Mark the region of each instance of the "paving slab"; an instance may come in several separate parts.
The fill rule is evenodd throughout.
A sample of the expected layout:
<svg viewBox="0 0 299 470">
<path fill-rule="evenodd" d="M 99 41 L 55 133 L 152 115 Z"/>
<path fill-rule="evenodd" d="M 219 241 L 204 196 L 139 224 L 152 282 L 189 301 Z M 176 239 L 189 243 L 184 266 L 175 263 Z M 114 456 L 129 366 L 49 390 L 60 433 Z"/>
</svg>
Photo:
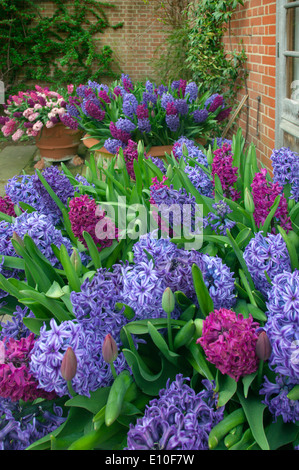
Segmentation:
<svg viewBox="0 0 299 470">
<path fill-rule="evenodd" d="M 26 145 L 22 146 L 16 145 L 7 145 L 0 153 L 0 195 L 5 195 L 5 190 L 4 188 L 8 180 L 14 176 L 21 174 L 23 169 L 32 161 L 37 150 L 37 147 L 34 145 Z"/>
</svg>

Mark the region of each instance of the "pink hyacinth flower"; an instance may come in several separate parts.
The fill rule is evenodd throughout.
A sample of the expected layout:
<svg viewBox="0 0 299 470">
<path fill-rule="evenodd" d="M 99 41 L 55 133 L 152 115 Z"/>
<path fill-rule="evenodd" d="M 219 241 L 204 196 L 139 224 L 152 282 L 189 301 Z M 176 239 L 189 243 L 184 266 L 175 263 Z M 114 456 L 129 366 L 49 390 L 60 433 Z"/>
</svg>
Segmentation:
<svg viewBox="0 0 299 470">
<path fill-rule="evenodd" d="M 13 134 L 17 125 L 17 122 L 12 119 L 10 119 L 1 129 L 4 136 L 5 137 L 7 137 Z"/>
<path fill-rule="evenodd" d="M 34 129 L 32 130 L 38 132 L 42 129 L 43 125 L 42 121 L 38 120 L 40 121 L 38 121 L 34 124 L 32 129 Z"/>
<path fill-rule="evenodd" d="M 18 129 L 12 136 L 12 140 L 15 141 L 19 140 L 22 136 L 24 133 L 25 132 L 21 129 Z"/>
<path fill-rule="evenodd" d="M 31 123 L 32 122 L 38 118 L 39 117 L 39 113 L 37 112 L 36 112 L 32 114 L 28 117 L 28 119 Z"/>
<path fill-rule="evenodd" d="M 27 119 L 32 115 L 34 111 L 33 108 L 28 108 L 23 112 L 23 116 Z"/>
</svg>

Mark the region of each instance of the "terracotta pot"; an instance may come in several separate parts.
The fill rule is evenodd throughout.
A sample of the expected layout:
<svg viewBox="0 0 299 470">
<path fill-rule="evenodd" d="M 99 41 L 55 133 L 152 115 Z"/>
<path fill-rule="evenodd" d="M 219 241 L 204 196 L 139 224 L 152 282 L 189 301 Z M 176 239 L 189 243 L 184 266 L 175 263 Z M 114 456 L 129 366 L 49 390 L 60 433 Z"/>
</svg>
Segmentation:
<svg viewBox="0 0 299 470">
<path fill-rule="evenodd" d="M 163 146 L 152 146 L 147 153 L 147 156 L 149 156 L 161 158 L 165 159 L 165 153 L 169 154 L 170 155 L 173 148 L 173 145 L 167 145 Z"/>
<path fill-rule="evenodd" d="M 148 156 L 150 155 L 153 157 L 165 158 L 165 153 L 166 151 L 169 155 L 171 153 L 173 146 L 171 145 L 168 145 L 164 146 L 152 146 L 149 150 L 146 155 Z M 86 147 L 90 148 L 100 142 L 98 140 L 88 136 L 88 134 L 87 133 L 84 137 L 83 142 Z M 114 156 L 103 147 L 98 150 L 94 150 L 95 156 L 101 156 L 104 158 L 111 158 Z"/>
<path fill-rule="evenodd" d="M 64 124 L 59 123 L 51 128 L 47 128 L 44 126 L 41 131 L 35 139 L 35 143 L 39 150 L 41 158 L 47 161 L 65 161 L 70 159 L 77 155 L 78 148 L 83 134 L 81 130 L 75 130 L 67 128 Z"/>
</svg>

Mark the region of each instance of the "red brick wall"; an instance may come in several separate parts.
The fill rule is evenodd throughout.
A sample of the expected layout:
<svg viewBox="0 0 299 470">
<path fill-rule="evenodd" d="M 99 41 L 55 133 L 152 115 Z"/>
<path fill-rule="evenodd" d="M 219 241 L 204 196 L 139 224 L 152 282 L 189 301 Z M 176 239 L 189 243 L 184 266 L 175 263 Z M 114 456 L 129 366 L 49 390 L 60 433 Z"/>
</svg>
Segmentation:
<svg viewBox="0 0 299 470">
<path fill-rule="evenodd" d="M 153 68 L 151 62 L 157 47 L 163 47 L 166 28 L 158 19 L 161 13 L 157 8 L 157 2 L 149 2 L 146 5 L 143 0 L 111 0 L 114 8 L 103 7 L 110 24 L 114 25 L 123 22 L 123 27 L 118 29 L 108 28 L 104 30 L 103 34 L 99 33 L 96 37 L 99 41 L 99 47 L 106 45 L 111 46 L 116 60 L 124 73 L 128 74 L 134 81 L 157 78 L 157 73 Z M 43 1 L 38 4 L 44 9 L 43 14 L 53 14 L 54 8 L 53 3 L 49 1 Z"/>
<path fill-rule="evenodd" d="M 226 50 L 230 51 L 230 41 L 233 48 L 240 50 L 242 41 L 247 57 L 248 76 L 247 81 L 247 93 L 244 87 L 238 94 L 238 102 L 244 95 L 248 93 L 249 97 L 238 117 L 236 126 L 232 130 L 242 127 L 244 138 L 247 132 L 247 143 L 253 142 L 256 146 L 258 158 L 271 170 L 271 164 L 270 157 L 275 146 L 275 72 L 276 50 L 276 2 L 272 0 L 246 0 L 243 6 L 239 5 L 232 18 L 231 25 L 231 38 L 228 33 L 225 38 Z M 258 97 L 260 97 L 259 116 L 258 112 Z"/>
</svg>

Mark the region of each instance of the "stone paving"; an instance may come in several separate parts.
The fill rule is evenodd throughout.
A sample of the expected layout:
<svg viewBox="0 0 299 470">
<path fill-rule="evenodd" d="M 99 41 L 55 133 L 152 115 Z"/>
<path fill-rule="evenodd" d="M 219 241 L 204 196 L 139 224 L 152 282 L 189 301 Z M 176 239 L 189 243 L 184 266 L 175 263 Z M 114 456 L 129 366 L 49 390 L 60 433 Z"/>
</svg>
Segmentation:
<svg viewBox="0 0 299 470">
<path fill-rule="evenodd" d="M 16 146 L 9 143 L 8 145 L 0 147 L 0 196 L 5 196 L 5 186 L 8 180 L 14 176 L 22 174 L 34 174 L 35 170 L 35 165 L 40 161 L 39 152 L 36 146 L 32 144 L 24 143 L 24 145 L 17 144 Z M 83 174 L 85 167 L 83 164 L 79 165 L 74 165 L 71 160 L 63 163 L 75 174 Z M 89 153 L 88 149 L 81 143 L 78 150 L 78 156 L 83 160 L 88 159 Z M 51 162 L 46 165 L 52 164 Z"/>
</svg>

